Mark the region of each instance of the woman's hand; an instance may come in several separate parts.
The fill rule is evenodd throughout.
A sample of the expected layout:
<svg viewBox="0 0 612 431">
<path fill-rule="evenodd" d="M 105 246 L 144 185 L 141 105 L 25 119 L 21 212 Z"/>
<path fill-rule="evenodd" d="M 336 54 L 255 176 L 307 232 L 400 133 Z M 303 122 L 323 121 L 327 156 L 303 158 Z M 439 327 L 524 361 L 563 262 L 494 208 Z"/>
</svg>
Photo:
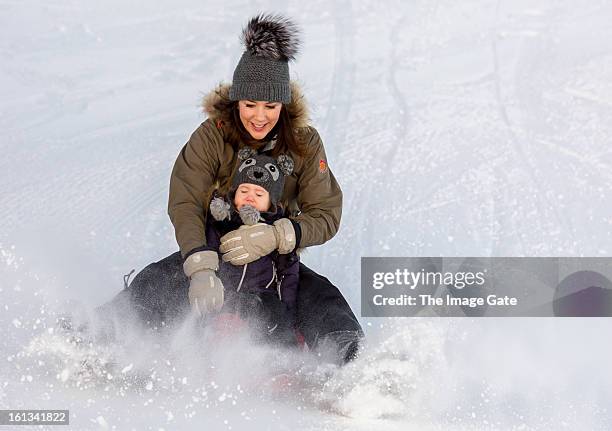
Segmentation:
<svg viewBox="0 0 612 431">
<path fill-rule="evenodd" d="M 183 265 L 184 272 L 190 279 L 188 295 L 189 301 L 192 308 L 197 314 L 201 316 L 213 311 L 218 311 L 222 308 L 224 299 L 224 287 L 221 281 L 216 274 L 218 267 L 218 256 L 216 252 L 212 251 L 200 251 L 189 256 L 185 261 Z"/>
<path fill-rule="evenodd" d="M 198 315 L 202 316 L 214 311 L 219 311 L 222 307 L 224 300 L 224 287 L 221 281 L 213 270 L 203 270 L 195 273 L 191 276 L 188 294 L 189 301 L 192 308 Z"/>
<path fill-rule="evenodd" d="M 254 261 L 277 250 L 281 254 L 287 254 L 294 250 L 296 245 L 296 236 L 291 220 L 284 218 L 276 221 L 271 225 L 260 223 L 251 226 L 243 225 L 238 229 L 228 233 L 221 238 L 221 243 L 219 251 L 223 253 L 222 260 L 236 265 L 243 265 Z"/>
</svg>

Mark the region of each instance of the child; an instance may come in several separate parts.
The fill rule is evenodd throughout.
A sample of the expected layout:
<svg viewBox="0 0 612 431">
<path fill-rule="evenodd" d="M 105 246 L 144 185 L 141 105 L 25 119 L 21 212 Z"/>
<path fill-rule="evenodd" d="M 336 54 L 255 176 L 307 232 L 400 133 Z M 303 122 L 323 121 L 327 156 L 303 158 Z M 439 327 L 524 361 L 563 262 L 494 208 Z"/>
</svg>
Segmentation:
<svg viewBox="0 0 612 431">
<path fill-rule="evenodd" d="M 288 254 L 280 254 L 275 251 L 249 264 L 238 266 L 221 261 L 217 275 L 223 283 L 225 300 L 222 310 L 236 313 L 249 322 L 259 336 L 288 345 L 296 345 L 296 338 L 294 332 L 298 283 L 299 260 L 295 251 Z M 227 199 L 220 196 L 214 196 L 211 201 L 209 215 L 206 225 L 206 236 L 208 245 L 218 251 L 221 236 L 242 226 L 263 223 L 271 224 L 287 215 L 278 202 L 284 187 L 285 176 L 290 175 L 293 170 L 293 160 L 283 154 L 276 159 L 265 155 L 257 155 L 256 151 L 246 148 L 238 153 L 239 165 L 234 175 Z"/>
</svg>

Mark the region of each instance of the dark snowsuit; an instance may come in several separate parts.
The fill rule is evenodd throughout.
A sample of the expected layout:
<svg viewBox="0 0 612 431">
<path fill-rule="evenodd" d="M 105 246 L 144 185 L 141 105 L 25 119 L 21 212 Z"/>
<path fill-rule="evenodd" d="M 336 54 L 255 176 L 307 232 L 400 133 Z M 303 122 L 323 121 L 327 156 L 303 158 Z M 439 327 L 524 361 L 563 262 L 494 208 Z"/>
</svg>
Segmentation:
<svg viewBox="0 0 612 431">
<path fill-rule="evenodd" d="M 217 273 L 224 286 L 225 296 L 223 311 L 237 313 L 244 319 L 249 321 L 259 337 L 287 345 L 296 344 L 295 328 L 297 294 L 299 282 L 299 258 L 295 252 L 282 255 L 276 251 L 246 265 L 236 266 L 222 261 L 219 254 L 220 267 Z M 232 209 L 231 220 L 216 221 L 211 217 L 207 217 L 206 232 L 208 246 L 219 252 L 220 238 L 225 234 L 239 228 L 243 224 L 237 212 Z M 280 205 L 275 213 L 260 213 L 266 223 L 270 224 L 286 215 Z"/>
</svg>

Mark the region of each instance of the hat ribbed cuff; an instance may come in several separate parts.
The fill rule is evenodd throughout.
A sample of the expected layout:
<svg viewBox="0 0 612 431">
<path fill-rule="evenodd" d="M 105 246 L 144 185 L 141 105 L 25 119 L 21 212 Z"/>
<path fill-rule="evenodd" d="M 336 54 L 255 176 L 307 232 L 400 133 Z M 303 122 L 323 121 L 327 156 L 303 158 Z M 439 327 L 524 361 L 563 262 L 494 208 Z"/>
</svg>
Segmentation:
<svg viewBox="0 0 612 431">
<path fill-rule="evenodd" d="M 289 83 L 251 82 L 244 82 L 240 83 L 233 83 L 230 90 L 230 100 L 250 100 L 257 101 L 280 102 L 287 104 L 291 102 L 291 89 Z"/>
</svg>

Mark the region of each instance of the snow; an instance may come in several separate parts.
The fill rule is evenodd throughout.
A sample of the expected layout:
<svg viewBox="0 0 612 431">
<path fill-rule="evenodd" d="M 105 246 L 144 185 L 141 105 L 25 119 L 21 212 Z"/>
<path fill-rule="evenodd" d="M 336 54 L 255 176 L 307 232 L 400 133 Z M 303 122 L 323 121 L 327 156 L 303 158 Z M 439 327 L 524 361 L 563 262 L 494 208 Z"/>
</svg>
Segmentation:
<svg viewBox="0 0 612 431">
<path fill-rule="evenodd" d="M 312 121 L 324 139 L 330 165 L 344 190 L 343 222 L 339 234 L 326 245 L 308 250 L 303 261 L 341 287 L 356 312 L 359 308 L 360 256 L 608 256 L 611 250 L 612 153 L 608 147 L 612 133 L 612 6 L 606 1 L 388 1 L 214 3 L 190 0 L 150 2 L 79 2 L 60 0 L 45 2 L 0 2 L 0 146 L 3 156 L 0 160 L 0 299 L 0 408 L 70 408 L 70 429 L 253 429 L 592 430 L 612 429 L 609 329 L 608 319 L 362 319 L 369 343 L 360 359 L 340 370 L 308 363 L 308 358 L 281 355 L 240 342 L 208 349 L 194 337 L 188 323 L 165 346 L 138 333 L 125 349 L 78 343 L 53 330 L 57 313 L 72 311 L 84 316 L 123 288 L 123 275 L 176 251 L 174 232 L 166 214 L 169 175 L 177 153 L 203 118 L 198 106 L 200 97 L 222 79 L 228 82 L 241 53 L 237 35 L 247 18 L 260 9 L 290 14 L 304 27 L 304 46 L 291 74 L 301 82 L 310 104 Z M 306 361 L 300 369 L 307 384 L 303 395 L 277 396 L 261 383 L 267 373 L 254 371 L 273 355 L 275 367 Z"/>
</svg>

